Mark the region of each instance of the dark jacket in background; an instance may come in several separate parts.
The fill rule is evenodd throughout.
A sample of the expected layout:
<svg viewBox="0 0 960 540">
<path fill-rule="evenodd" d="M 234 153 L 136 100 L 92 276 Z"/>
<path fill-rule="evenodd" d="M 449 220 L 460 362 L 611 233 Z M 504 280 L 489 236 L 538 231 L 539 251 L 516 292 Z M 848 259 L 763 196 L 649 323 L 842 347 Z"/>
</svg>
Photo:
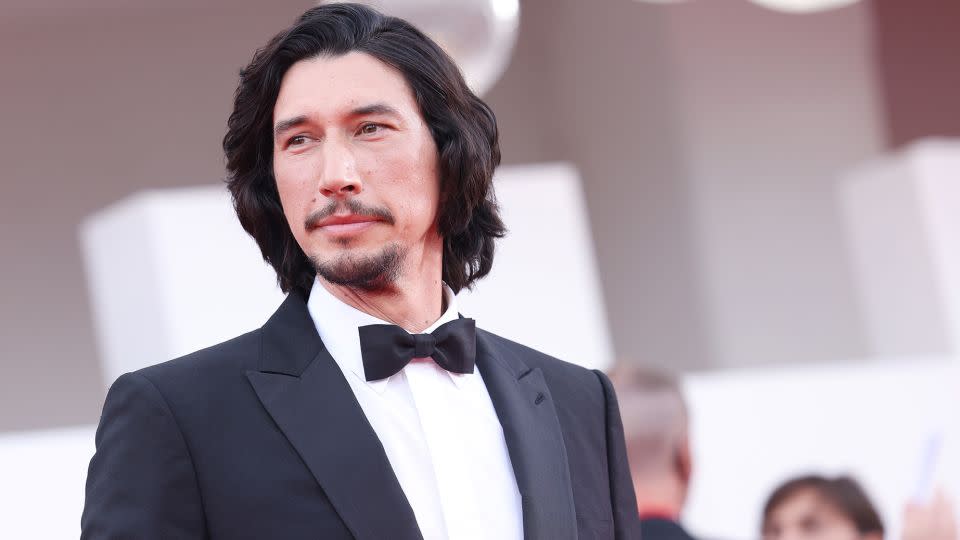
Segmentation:
<svg viewBox="0 0 960 540">
<path fill-rule="evenodd" d="M 694 538 L 686 532 L 680 524 L 672 520 L 660 518 L 646 518 L 641 520 L 640 528 L 642 540 L 694 540 Z"/>
</svg>

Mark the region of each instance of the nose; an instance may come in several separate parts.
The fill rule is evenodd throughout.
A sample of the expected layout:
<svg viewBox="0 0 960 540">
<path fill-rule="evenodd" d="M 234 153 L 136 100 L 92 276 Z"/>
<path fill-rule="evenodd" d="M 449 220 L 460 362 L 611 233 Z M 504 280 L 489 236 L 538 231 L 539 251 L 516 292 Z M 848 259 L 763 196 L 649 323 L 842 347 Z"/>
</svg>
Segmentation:
<svg viewBox="0 0 960 540">
<path fill-rule="evenodd" d="M 359 194 L 363 187 L 357 171 L 356 161 L 352 151 L 348 146 L 335 141 L 328 141 L 323 150 L 322 162 L 320 166 L 319 177 L 319 191 L 323 196 L 328 198 L 345 197 Z"/>
</svg>

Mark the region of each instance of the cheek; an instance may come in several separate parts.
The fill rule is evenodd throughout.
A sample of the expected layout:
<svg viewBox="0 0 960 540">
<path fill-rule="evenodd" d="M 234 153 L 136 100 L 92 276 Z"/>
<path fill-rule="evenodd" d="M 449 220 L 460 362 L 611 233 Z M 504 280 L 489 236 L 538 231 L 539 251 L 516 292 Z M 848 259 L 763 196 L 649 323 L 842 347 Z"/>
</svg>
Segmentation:
<svg viewBox="0 0 960 540">
<path fill-rule="evenodd" d="M 417 164 L 415 173 L 418 186 L 419 201 L 424 208 L 424 212 L 431 218 L 435 217 L 438 211 L 439 193 L 440 189 L 439 184 L 437 157 L 437 150 L 431 143 L 422 150 L 421 156 L 430 156 L 428 157 L 421 157 Z"/>
<path fill-rule="evenodd" d="M 436 213 L 439 196 L 439 186 L 435 164 L 416 156 L 399 156 L 394 159 L 379 160 L 372 174 L 383 179 L 384 201 L 388 203 L 398 215 L 394 216 L 407 222 L 408 227 L 422 228 L 433 221 Z"/>
<path fill-rule="evenodd" d="M 438 190 L 435 177 L 425 176 L 424 171 L 418 170 L 419 176 L 413 178 L 403 193 L 404 199 L 404 204 L 412 222 L 418 233 L 424 232 L 433 226 L 438 212 Z"/>
<path fill-rule="evenodd" d="M 311 201 L 316 195 L 306 179 L 302 164 L 276 163 L 274 167 L 274 176 L 282 208 L 294 234 L 299 234 L 305 217 L 305 213 L 311 206 Z"/>
</svg>

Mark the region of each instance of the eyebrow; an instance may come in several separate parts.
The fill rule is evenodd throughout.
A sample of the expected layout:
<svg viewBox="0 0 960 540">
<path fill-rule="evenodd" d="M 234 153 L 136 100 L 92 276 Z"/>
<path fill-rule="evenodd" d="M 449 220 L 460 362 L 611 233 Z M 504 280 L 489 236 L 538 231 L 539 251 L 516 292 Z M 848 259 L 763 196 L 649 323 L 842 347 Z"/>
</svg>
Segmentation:
<svg viewBox="0 0 960 540">
<path fill-rule="evenodd" d="M 348 112 L 347 117 L 353 118 L 371 115 L 386 115 L 400 117 L 401 115 L 397 109 L 384 103 L 375 103 L 355 108 Z M 276 138 L 286 131 L 290 129 L 307 123 L 309 119 L 306 115 L 300 115 L 277 122 L 274 128 L 274 137 Z"/>
<path fill-rule="evenodd" d="M 393 107 L 384 103 L 376 103 L 353 109 L 347 116 L 354 117 L 379 114 L 384 115 L 401 116 L 398 110 Z"/>
<path fill-rule="evenodd" d="M 274 128 L 274 137 L 276 138 L 286 131 L 292 128 L 306 123 L 308 119 L 305 115 L 300 115 L 295 117 L 279 121 Z"/>
</svg>

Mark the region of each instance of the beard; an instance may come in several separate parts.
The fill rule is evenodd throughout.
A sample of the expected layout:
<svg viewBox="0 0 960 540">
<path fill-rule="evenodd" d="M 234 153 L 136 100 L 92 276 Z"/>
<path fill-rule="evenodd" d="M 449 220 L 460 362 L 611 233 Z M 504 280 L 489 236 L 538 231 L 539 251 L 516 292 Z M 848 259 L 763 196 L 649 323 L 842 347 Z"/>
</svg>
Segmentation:
<svg viewBox="0 0 960 540">
<path fill-rule="evenodd" d="M 399 275 L 403 254 L 399 246 L 391 243 L 376 253 L 359 256 L 348 254 L 344 254 L 328 260 L 321 260 L 317 257 L 311 257 L 312 264 L 318 276 L 332 284 L 368 291 L 379 291 L 389 289 L 396 281 Z"/>
</svg>

